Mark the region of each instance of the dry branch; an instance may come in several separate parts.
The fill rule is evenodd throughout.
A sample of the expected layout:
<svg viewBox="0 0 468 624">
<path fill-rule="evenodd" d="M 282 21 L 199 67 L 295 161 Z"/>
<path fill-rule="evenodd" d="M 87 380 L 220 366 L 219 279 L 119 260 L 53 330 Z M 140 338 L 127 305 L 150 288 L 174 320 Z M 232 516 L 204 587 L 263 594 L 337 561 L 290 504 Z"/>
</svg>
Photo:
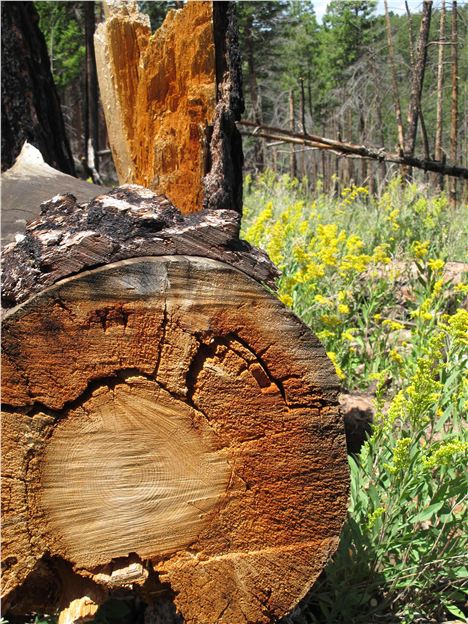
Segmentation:
<svg viewBox="0 0 468 624">
<path fill-rule="evenodd" d="M 459 178 L 468 179 L 468 168 L 455 165 L 448 165 L 436 161 L 407 156 L 403 156 L 388 151 L 384 148 L 377 148 L 343 142 L 316 135 L 295 133 L 276 127 L 266 126 L 259 126 L 252 122 L 242 120 L 238 122 L 239 126 L 255 128 L 253 131 L 243 131 L 244 134 L 279 141 L 307 146 L 323 150 L 328 150 L 341 155 L 371 159 L 383 162 L 392 162 L 442 174 Z"/>
</svg>

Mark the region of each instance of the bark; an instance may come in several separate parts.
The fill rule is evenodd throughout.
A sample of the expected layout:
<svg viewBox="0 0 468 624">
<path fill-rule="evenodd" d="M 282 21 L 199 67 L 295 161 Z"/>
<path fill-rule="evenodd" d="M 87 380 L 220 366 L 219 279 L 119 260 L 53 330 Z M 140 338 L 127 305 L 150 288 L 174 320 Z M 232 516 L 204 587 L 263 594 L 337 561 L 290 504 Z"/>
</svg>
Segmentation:
<svg viewBox="0 0 468 624">
<path fill-rule="evenodd" d="M 397 125 L 398 141 L 398 148 L 400 153 L 403 153 L 404 145 L 404 133 L 401 108 L 399 94 L 394 55 L 393 39 L 392 37 L 390 17 L 389 17 L 387 0 L 384 0 L 388 51 L 388 55 L 392 80 L 392 84 L 394 104 Z"/>
<path fill-rule="evenodd" d="M 451 91 L 451 118 L 450 141 L 450 158 L 453 164 L 457 162 L 458 148 L 457 136 L 458 134 L 458 44 L 457 11 L 457 1 L 452 2 L 452 18 L 451 41 L 452 70 L 451 79 L 452 86 Z M 457 199 L 457 184 L 456 179 L 451 181 L 450 190 L 450 203 L 455 206 Z"/>
<path fill-rule="evenodd" d="M 23 237 L 19 242 L 5 248 L 2 299 L 4 307 L 12 307 L 60 280 L 81 271 L 117 261 L 138 256 L 197 255 L 231 263 L 234 267 L 273 288 L 278 272 L 264 253 L 239 240 L 240 216 L 235 210 L 204 210 L 196 214 L 183 216 L 166 197 L 156 195 L 148 189 L 132 185 L 126 185 L 94 198 L 90 203 L 78 204 L 72 194 L 58 195 L 41 205 L 41 216 L 28 224 Z"/>
<path fill-rule="evenodd" d="M 50 64 L 45 40 L 38 26 L 39 17 L 32 2 L 2 2 L 2 44 L 1 66 L 2 104 L 1 138 L 2 156 L 2 171 L 11 167 L 21 151 L 23 144 L 27 141 L 39 150 L 48 164 L 65 173 L 75 175 L 74 164 L 65 130 L 60 104 L 50 69 Z"/>
<path fill-rule="evenodd" d="M 134 2 L 108 7 L 108 19 L 96 30 L 95 41 L 99 79 L 111 146 L 120 181 L 142 184 L 169 198 L 184 213 L 200 211 L 202 207 L 242 210 L 242 155 L 241 140 L 235 124 L 243 109 L 239 56 L 234 11 L 231 3 L 189 2 L 181 9 L 170 11 L 162 27 L 152 36 L 148 19 L 139 12 Z"/>
<path fill-rule="evenodd" d="M 437 66 L 437 101 L 436 124 L 436 129 L 434 149 L 434 160 L 442 161 L 442 144 L 443 122 L 443 93 L 444 71 L 444 57 L 446 9 L 445 0 L 442 0 L 440 12 L 439 35 L 438 68 Z M 437 176 L 437 182 L 440 190 L 443 190 L 443 176 Z"/>
<path fill-rule="evenodd" d="M 412 79 L 410 99 L 408 111 L 406 135 L 405 138 L 405 156 L 414 157 L 417 133 L 417 126 L 421 108 L 421 101 L 427 57 L 427 47 L 428 41 L 432 7 L 432 1 L 428 0 L 424 0 L 417 50 L 414 69 L 412 72 Z"/>
<path fill-rule="evenodd" d="M 343 424 L 338 411 L 338 381 L 319 341 L 279 301 L 239 268 L 254 257 L 252 250 L 237 240 L 238 214 L 233 211 L 206 211 L 184 217 L 165 199 L 141 188 L 123 187 L 80 208 L 70 196 L 58 197 L 43 205 L 42 217 L 29 225 L 25 239 L 5 250 L 6 297 L 10 305 L 23 302 L 6 312 L 3 330 L 2 420 L 4 609 L 20 615 L 23 599 L 33 606 L 32 593 L 22 587 L 40 587 L 41 604 L 54 608 L 68 599 L 65 614 L 91 614 L 114 590 L 131 591 L 149 605 L 146 622 L 186 622 L 192 624 L 267 624 L 290 612 L 307 591 L 335 549 L 347 506 L 348 473 Z M 218 248 L 218 260 L 200 256 Z M 181 255 L 167 255 L 178 246 Z"/>
</svg>

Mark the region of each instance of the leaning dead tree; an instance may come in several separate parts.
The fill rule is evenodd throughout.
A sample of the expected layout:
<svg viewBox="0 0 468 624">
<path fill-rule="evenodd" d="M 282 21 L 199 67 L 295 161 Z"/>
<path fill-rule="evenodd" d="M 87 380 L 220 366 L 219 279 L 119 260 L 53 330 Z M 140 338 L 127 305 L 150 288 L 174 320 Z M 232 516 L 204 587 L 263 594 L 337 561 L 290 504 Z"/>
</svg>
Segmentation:
<svg viewBox="0 0 468 624">
<path fill-rule="evenodd" d="M 301 145 L 314 149 L 318 149 L 353 158 L 362 158 L 376 160 L 382 162 L 390 162 L 409 166 L 457 178 L 468 179 L 468 168 L 463 167 L 433 160 L 429 160 L 391 152 L 383 148 L 372 147 L 340 141 L 316 135 L 296 133 L 281 128 L 268 126 L 258 126 L 252 122 L 242 120 L 237 123 L 242 129 L 242 133 L 251 136 L 261 137 L 272 140 Z"/>
<path fill-rule="evenodd" d="M 129 183 L 81 204 L 71 194 L 57 194 L 41 205 L 41 215 L 27 225 L 24 235 L 5 249 L 2 300 L 6 310 L 3 327 L 2 382 L 3 576 L 4 610 L 14 615 L 60 609 L 59 624 L 93 619 L 107 597 L 128 592 L 146 603 L 145 624 L 268 624 L 290 612 L 305 595 L 336 548 L 347 505 L 348 476 L 343 425 L 337 406 L 338 381 L 322 347 L 312 333 L 263 286 L 274 287 L 276 270 L 265 255 L 239 239 L 242 158 L 236 122 L 242 109 L 233 7 L 227 3 L 192 2 L 169 15 L 155 39 L 164 58 L 154 75 L 149 68 L 157 58 L 133 67 L 122 61 L 126 53 L 133 63 L 136 42 L 143 42 L 142 19 L 134 10 L 112 12 L 101 36 L 103 54 L 119 48 L 121 81 L 116 81 L 114 61 L 100 67 L 100 83 L 126 90 L 141 68 L 149 109 L 162 120 L 135 120 L 161 130 L 152 143 L 146 134 L 140 140 L 152 154 L 139 153 L 134 126 L 124 125 L 111 143 L 129 176 L 154 176 L 159 161 L 168 164 L 156 182 L 157 192 Z M 184 216 L 178 208 L 178 164 L 186 166 L 178 140 L 200 176 L 182 194 Z M 121 95 L 114 95 L 116 117 L 134 123 L 132 110 L 123 109 Z M 191 71 L 178 97 L 178 54 Z M 162 97 L 172 97 L 171 121 L 165 130 Z M 187 24 L 204 45 L 187 50 Z M 206 137 L 206 144 L 190 143 L 190 128 Z M 168 146 L 170 127 L 186 129 L 174 135 L 172 148 Z M 179 98 L 193 98 L 186 108 L 176 106 Z M 203 83 L 206 101 L 196 94 Z M 173 90 L 166 91 L 165 72 Z"/>
</svg>

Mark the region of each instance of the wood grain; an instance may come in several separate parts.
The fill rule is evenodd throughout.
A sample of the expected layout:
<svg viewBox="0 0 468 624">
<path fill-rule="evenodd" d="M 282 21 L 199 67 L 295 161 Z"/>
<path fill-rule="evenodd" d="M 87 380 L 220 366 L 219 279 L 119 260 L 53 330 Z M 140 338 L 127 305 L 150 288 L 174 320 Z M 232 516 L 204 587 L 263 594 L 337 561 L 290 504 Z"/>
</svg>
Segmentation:
<svg viewBox="0 0 468 624">
<path fill-rule="evenodd" d="M 4 579 L 6 599 L 13 607 L 28 573 L 49 557 L 70 563 L 74 574 L 104 588 L 132 586 L 148 592 L 147 570 L 173 592 L 175 605 L 184 622 L 192 624 L 269 623 L 289 612 L 303 597 L 335 549 L 347 506 L 348 474 L 343 426 L 337 407 L 338 381 L 322 347 L 308 329 L 254 280 L 224 263 L 200 257 L 165 256 L 124 260 L 65 279 L 8 312 L 4 324 L 4 357 L 9 361 L 3 378 L 4 432 L 2 437 L 7 503 L 3 510 L 7 532 L 2 555 L 7 563 Z"/>
</svg>

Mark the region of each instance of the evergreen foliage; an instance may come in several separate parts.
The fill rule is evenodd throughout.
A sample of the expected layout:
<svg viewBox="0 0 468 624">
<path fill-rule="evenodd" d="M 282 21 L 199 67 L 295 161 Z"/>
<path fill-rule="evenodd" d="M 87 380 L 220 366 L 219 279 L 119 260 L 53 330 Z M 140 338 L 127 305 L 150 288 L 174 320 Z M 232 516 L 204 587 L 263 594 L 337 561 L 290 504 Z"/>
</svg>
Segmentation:
<svg viewBox="0 0 468 624">
<path fill-rule="evenodd" d="M 84 42 L 84 23 L 81 2 L 45 1 L 38 1 L 34 3 L 40 17 L 40 27 L 46 39 L 54 80 L 57 87 L 65 87 L 79 78 L 83 71 L 86 53 Z"/>
</svg>

